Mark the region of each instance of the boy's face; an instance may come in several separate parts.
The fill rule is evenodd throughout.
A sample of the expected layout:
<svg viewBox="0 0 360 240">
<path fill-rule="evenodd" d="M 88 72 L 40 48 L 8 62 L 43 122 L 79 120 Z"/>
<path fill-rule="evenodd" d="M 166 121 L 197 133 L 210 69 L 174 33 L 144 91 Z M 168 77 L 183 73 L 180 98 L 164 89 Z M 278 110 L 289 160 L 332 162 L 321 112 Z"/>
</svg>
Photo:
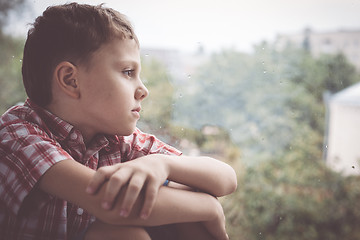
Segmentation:
<svg viewBox="0 0 360 240">
<path fill-rule="evenodd" d="M 116 39 L 104 45 L 92 55 L 90 62 L 86 66 L 80 65 L 79 70 L 81 116 L 82 123 L 78 126 L 84 135 L 85 139 L 90 140 L 96 133 L 115 134 L 126 136 L 131 134 L 135 129 L 137 121 L 140 117 L 141 101 L 148 95 L 148 91 L 139 78 L 141 68 L 140 55 L 138 46 L 134 40 L 130 39 Z"/>
</svg>

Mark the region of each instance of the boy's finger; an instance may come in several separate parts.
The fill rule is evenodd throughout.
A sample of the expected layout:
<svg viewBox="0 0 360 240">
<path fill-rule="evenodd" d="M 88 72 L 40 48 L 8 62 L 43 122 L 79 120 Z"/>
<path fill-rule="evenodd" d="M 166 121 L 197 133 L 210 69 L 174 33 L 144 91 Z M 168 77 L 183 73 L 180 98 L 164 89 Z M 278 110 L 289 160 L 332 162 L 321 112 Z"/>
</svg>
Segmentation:
<svg viewBox="0 0 360 240">
<path fill-rule="evenodd" d="M 103 209 L 110 209 L 113 205 L 113 203 L 116 197 L 119 193 L 121 189 L 129 180 L 132 174 L 132 173 L 131 169 L 127 168 L 120 168 L 119 170 L 112 174 L 106 187 L 102 204 Z"/>
<path fill-rule="evenodd" d="M 97 170 L 91 179 L 86 189 L 86 192 L 91 194 L 96 192 L 105 181 L 117 170 L 115 167 L 116 166 L 105 166 L 107 167 L 102 167 Z"/>
<path fill-rule="evenodd" d="M 138 197 L 142 188 L 143 188 L 146 179 L 146 175 L 140 174 L 135 174 L 131 179 L 129 183 L 128 184 L 127 188 L 120 212 L 120 216 L 125 217 L 127 217 L 130 213 L 134 204 Z"/>
<path fill-rule="evenodd" d="M 144 204 L 142 209 L 140 215 L 141 218 L 146 219 L 151 213 L 156 201 L 156 198 L 158 194 L 159 186 L 156 181 L 153 181 L 148 183 L 146 191 Z"/>
</svg>

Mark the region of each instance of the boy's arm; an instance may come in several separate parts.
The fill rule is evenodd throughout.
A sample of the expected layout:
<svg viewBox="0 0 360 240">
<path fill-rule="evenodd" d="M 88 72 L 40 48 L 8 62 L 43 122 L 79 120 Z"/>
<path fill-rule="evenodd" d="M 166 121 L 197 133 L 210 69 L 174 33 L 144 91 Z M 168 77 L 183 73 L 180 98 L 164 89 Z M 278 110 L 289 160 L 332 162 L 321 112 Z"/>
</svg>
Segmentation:
<svg viewBox="0 0 360 240">
<path fill-rule="evenodd" d="M 111 208 L 114 200 L 122 188 L 127 184 L 129 185 L 122 208 L 125 216 L 131 212 L 132 206 L 141 190 L 145 191 L 145 199 L 141 215 L 146 216 L 152 211 L 159 188 L 166 179 L 183 184 L 218 197 L 232 193 L 236 189 L 237 183 L 235 171 L 228 165 L 220 161 L 207 157 L 196 157 L 174 156 L 159 154 L 151 154 L 127 162 L 104 167 L 100 168 L 92 178 L 86 190 L 90 193 L 94 193 L 103 183 L 108 182 L 102 204 L 106 210 Z"/>
<path fill-rule="evenodd" d="M 97 194 L 93 195 L 89 195 L 85 191 L 86 186 L 96 172 L 70 159 L 59 162 L 49 169 L 43 176 L 39 182 L 39 186 L 42 190 L 78 205 L 93 214 L 102 221 L 111 224 L 122 225 L 145 226 L 154 226 L 166 224 L 185 222 L 207 222 L 212 223 L 222 221 L 223 214 L 221 206 L 215 198 L 205 193 L 198 193 L 163 187 L 159 189 L 158 195 L 152 212 L 146 220 L 139 217 L 139 213 L 142 207 L 143 198 L 143 194 L 137 199 L 130 215 L 126 218 L 120 216 L 121 204 L 125 190 L 121 190 L 113 208 L 110 210 L 104 210 L 101 206 L 101 202 L 108 182 L 104 183 Z M 216 232 L 218 239 L 226 239 L 225 225 L 224 224 L 215 224 L 219 227 Z"/>
<path fill-rule="evenodd" d="M 208 157 L 200 157 L 178 156 L 168 156 L 164 155 L 160 156 L 156 156 L 166 158 L 166 161 L 169 165 L 169 180 L 189 186 L 217 197 L 220 197 L 234 192 L 237 186 L 237 181 L 236 174 L 233 168 L 226 164 L 218 160 Z"/>
<path fill-rule="evenodd" d="M 151 154 L 128 162 L 100 168 L 96 173 L 87 187 L 93 192 L 101 186 L 105 181 L 114 177 L 117 172 L 123 171 L 127 175 L 128 171 L 123 169 L 127 165 L 146 165 L 150 168 L 157 164 L 165 167 L 168 174 L 167 178 L 172 181 L 191 187 L 210 194 L 214 196 L 219 197 L 232 193 L 237 188 L 237 181 L 236 174 L 233 168 L 226 164 L 218 160 L 208 157 L 200 157 L 180 156 L 157 154 Z M 114 186 L 108 188 L 110 189 L 119 189 L 117 185 L 118 181 L 114 181 Z M 112 196 L 109 195 L 107 200 L 111 201 L 117 193 L 116 191 Z M 157 163 L 161 162 L 160 165 Z"/>
</svg>

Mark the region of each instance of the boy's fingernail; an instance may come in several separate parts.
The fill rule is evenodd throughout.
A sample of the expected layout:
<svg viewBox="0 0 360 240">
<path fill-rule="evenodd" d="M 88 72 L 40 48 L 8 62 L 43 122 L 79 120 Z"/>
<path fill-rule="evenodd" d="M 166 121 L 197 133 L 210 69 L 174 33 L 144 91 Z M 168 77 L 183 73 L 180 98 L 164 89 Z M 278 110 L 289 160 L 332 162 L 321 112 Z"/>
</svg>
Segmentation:
<svg viewBox="0 0 360 240">
<path fill-rule="evenodd" d="M 86 190 L 87 193 L 93 193 L 93 189 L 91 187 L 87 187 Z"/>
<path fill-rule="evenodd" d="M 147 219 L 148 218 L 148 214 L 144 213 L 143 213 L 139 216 L 143 219 Z"/>
<path fill-rule="evenodd" d="M 120 212 L 120 216 L 125 217 L 129 216 L 128 215 L 128 212 L 126 210 L 122 209 Z"/>
<path fill-rule="evenodd" d="M 110 209 L 110 204 L 107 202 L 103 202 L 102 205 L 103 208 L 106 209 Z"/>
</svg>

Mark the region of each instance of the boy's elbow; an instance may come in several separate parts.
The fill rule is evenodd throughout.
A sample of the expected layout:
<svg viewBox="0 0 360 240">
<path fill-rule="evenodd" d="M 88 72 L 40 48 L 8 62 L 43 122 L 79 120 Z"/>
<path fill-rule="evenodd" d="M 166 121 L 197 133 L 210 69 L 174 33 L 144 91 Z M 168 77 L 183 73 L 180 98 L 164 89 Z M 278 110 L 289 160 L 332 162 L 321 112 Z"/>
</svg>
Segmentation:
<svg viewBox="0 0 360 240">
<path fill-rule="evenodd" d="M 237 188 L 237 177 L 235 172 L 233 169 L 233 174 L 231 178 L 230 182 L 229 186 L 230 184 L 229 190 L 230 190 L 229 194 L 235 192 Z"/>
<path fill-rule="evenodd" d="M 222 180 L 224 180 L 222 183 L 222 187 L 220 187 L 218 192 L 216 194 L 217 197 L 225 196 L 230 194 L 236 191 L 237 187 L 237 178 L 236 173 L 233 168 L 232 168 L 229 166 L 230 169 L 226 175 L 225 179 Z"/>
<path fill-rule="evenodd" d="M 237 178 L 235 170 L 232 167 L 231 170 L 231 174 L 228 175 L 226 191 L 227 192 L 223 195 L 227 195 L 232 193 L 236 191 L 237 187 Z"/>
</svg>

